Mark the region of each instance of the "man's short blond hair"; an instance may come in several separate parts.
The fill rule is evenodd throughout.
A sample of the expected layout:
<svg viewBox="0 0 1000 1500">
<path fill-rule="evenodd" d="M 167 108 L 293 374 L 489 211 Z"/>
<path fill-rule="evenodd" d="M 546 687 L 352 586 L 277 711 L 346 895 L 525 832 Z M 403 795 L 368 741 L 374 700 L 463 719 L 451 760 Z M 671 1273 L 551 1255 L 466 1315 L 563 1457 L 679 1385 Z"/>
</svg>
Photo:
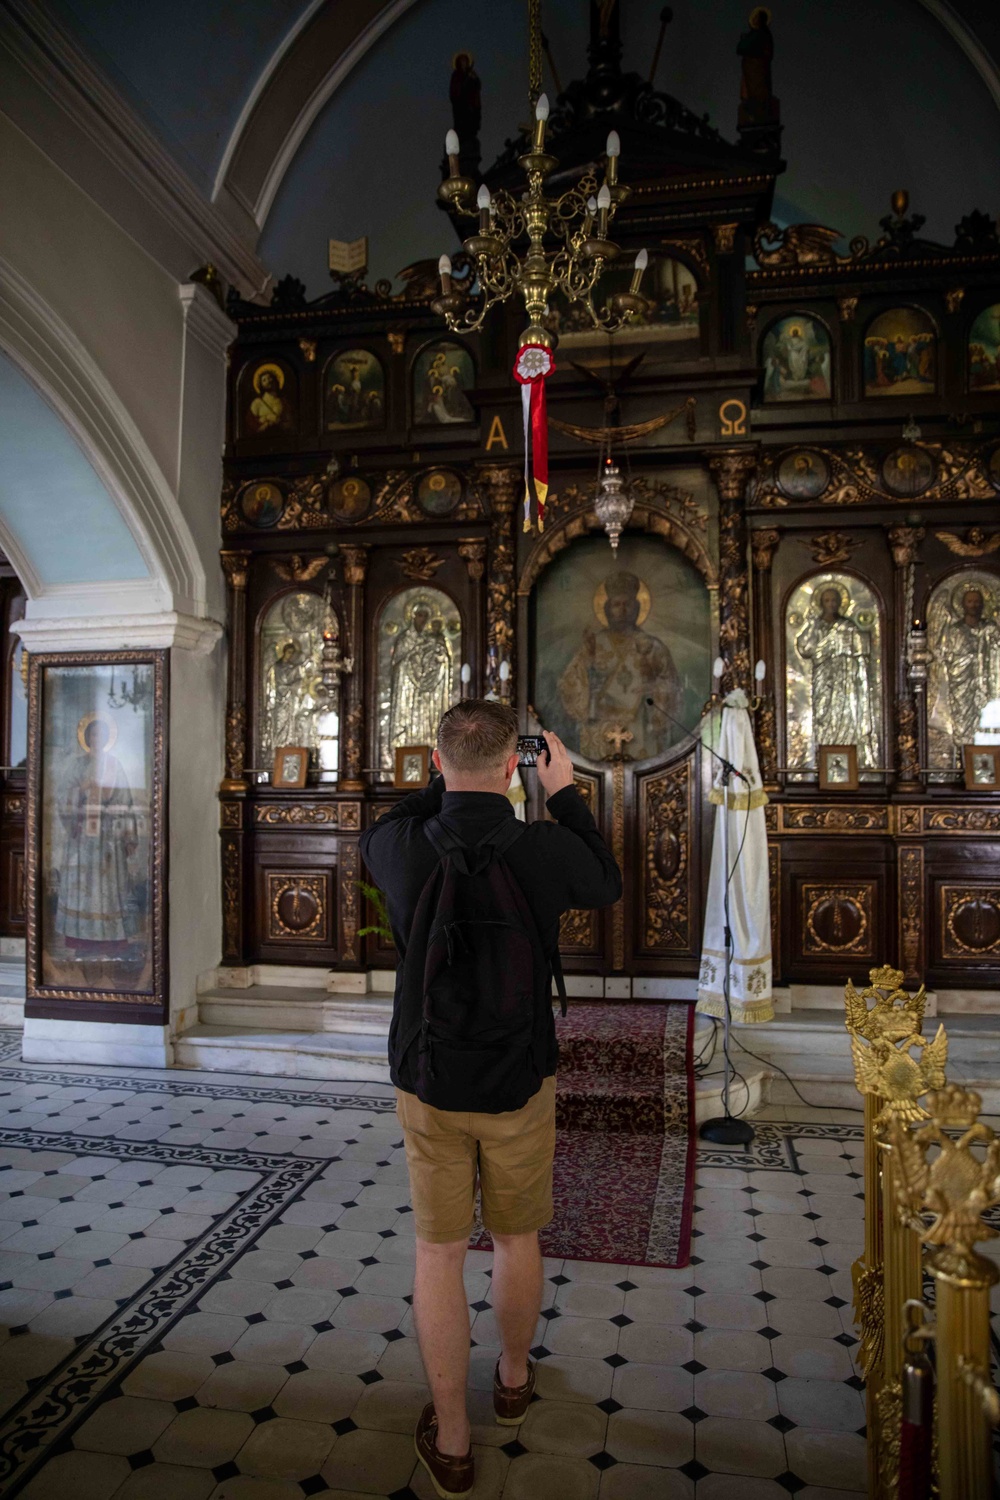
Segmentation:
<svg viewBox="0 0 1000 1500">
<path fill-rule="evenodd" d="M 499 703 L 480 699 L 470 699 L 455 705 L 442 716 L 438 727 L 437 748 L 443 763 L 454 771 L 486 773 L 503 770 L 507 760 L 516 749 L 518 723 L 516 711 Z"/>
</svg>

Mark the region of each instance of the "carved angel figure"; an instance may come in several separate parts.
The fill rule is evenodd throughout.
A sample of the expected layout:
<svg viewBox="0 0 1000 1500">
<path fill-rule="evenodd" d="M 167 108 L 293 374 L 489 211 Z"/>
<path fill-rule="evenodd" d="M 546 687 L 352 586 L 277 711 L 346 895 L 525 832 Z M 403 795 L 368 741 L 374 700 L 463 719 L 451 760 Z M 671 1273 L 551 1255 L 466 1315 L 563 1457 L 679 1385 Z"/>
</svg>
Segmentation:
<svg viewBox="0 0 1000 1500">
<path fill-rule="evenodd" d="M 832 246 L 843 237 L 840 231 L 817 224 L 797 224 L 781 229 L 771 221 L 756 230 L 754 241 L 754 256 L 761 267 L 833 264 L 852 259 L 836 252 Z M 771 249 L 764 248 L 767 241 L 776 242 Z"/>
</svg>

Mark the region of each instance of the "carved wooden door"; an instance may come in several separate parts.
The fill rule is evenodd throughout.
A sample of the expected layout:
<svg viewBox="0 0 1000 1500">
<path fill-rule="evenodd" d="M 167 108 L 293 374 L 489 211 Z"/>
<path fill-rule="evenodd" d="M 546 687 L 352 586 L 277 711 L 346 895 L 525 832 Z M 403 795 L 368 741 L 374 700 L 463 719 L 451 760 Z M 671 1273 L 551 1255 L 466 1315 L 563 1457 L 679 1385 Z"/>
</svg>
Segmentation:
<svg viewBox="0 0 1000 1500">
<path fill-rule="evenodd" d="M 572 910 L 563 917 L 559 945 L 568 971 L 639 977 L 689 977 L 697 974 L 702 932 L 704 875 L 707 870 L 706 832 L 703 816 L 702 772 L 698 747 L 688 747 L 655 764 L 616 760 L 601 766 L 577 765 L 574 781 L 624 872 L 623 899 L 607 911 Z"/>
<path fill-rule="evenodd" d="M 703 790 L 700 746 L 682 747 L 655 766 L 622 767 L 625 792 L 623 828 L 625 891 L 621 936 L 614 953 L 615 967 L 624 967 L 635 976 L 687 977 L 697 974 L 701 948 L 708 823 L 703 814 Z"/>
</svg>

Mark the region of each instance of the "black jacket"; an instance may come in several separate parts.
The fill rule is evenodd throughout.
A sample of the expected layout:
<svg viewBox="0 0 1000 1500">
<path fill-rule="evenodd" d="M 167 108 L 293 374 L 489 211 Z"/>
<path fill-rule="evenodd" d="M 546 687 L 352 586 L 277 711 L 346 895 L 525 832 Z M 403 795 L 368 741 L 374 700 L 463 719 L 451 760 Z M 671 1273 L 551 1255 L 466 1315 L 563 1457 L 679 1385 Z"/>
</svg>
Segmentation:
<svg viewBox="0 0 1000 1500">
<path fill-rule="evenodd" d="M 539 821 L 529 824 L 504 856 L 532 910 L 546 954 L 556 951 L 561 916 L 569 909 L 607 907 L 622 897 L 621 873 L 582 798 L 573 786 L 551 796 L 546 805 L 555 822 Z M 361 852 L 374 880 L 385 893 L 394 940 L 402 961 L 418 899 L 439 858 L 422 830 L 422 824 L 439 813 L 446 826 L 467 843 L 474 844 L 503 819 L 516 816 L 506 796 L 494 793 L 444 791 L 444 778 L 438 775 L 427 787 L 402 799 L 361 836 Z M 556 1052 L 553 1026 L 548 1073 L 555 1071 Z M 398 999 L 402 963 L 397 968 L 396 1003 Z"/>
</svg>

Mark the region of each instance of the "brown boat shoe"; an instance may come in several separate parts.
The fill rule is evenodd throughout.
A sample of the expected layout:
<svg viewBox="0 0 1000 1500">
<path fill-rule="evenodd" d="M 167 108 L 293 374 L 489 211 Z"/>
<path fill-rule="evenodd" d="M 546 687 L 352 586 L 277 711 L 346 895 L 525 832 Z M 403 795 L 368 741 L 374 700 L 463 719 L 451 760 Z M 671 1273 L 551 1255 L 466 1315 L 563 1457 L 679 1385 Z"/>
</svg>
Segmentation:
<svg viewBox="0 0 1000 1500">
<path fill-rule="evenodd" d="M 516 1388 L 507 1387 L 501 1382 L 499 1359 L 495 1371 L 493 1393 L 496 1422 L 500 1425 L 509 1426 L 519 1426 L 524 1420 L 535 1389 L 535 1365 L 529 1360 L 527 1361 L 528 1377 L 524 1384 Z"/>
<path fill-rule="evenodd" d="M 471 1445 L 468 1453 L 463 1457 L 444 1455 L 439 1452 L 436 1445 L 437 1419 L 433 1403 L 428 1403 L 424 1408 L 416 1425 L 414 1442 L 417 1458 L 426 1470 L 439 1500 L 458 1500 L 471 1494 L 475 1480 L 474 1460 Z"/>
</svg>

